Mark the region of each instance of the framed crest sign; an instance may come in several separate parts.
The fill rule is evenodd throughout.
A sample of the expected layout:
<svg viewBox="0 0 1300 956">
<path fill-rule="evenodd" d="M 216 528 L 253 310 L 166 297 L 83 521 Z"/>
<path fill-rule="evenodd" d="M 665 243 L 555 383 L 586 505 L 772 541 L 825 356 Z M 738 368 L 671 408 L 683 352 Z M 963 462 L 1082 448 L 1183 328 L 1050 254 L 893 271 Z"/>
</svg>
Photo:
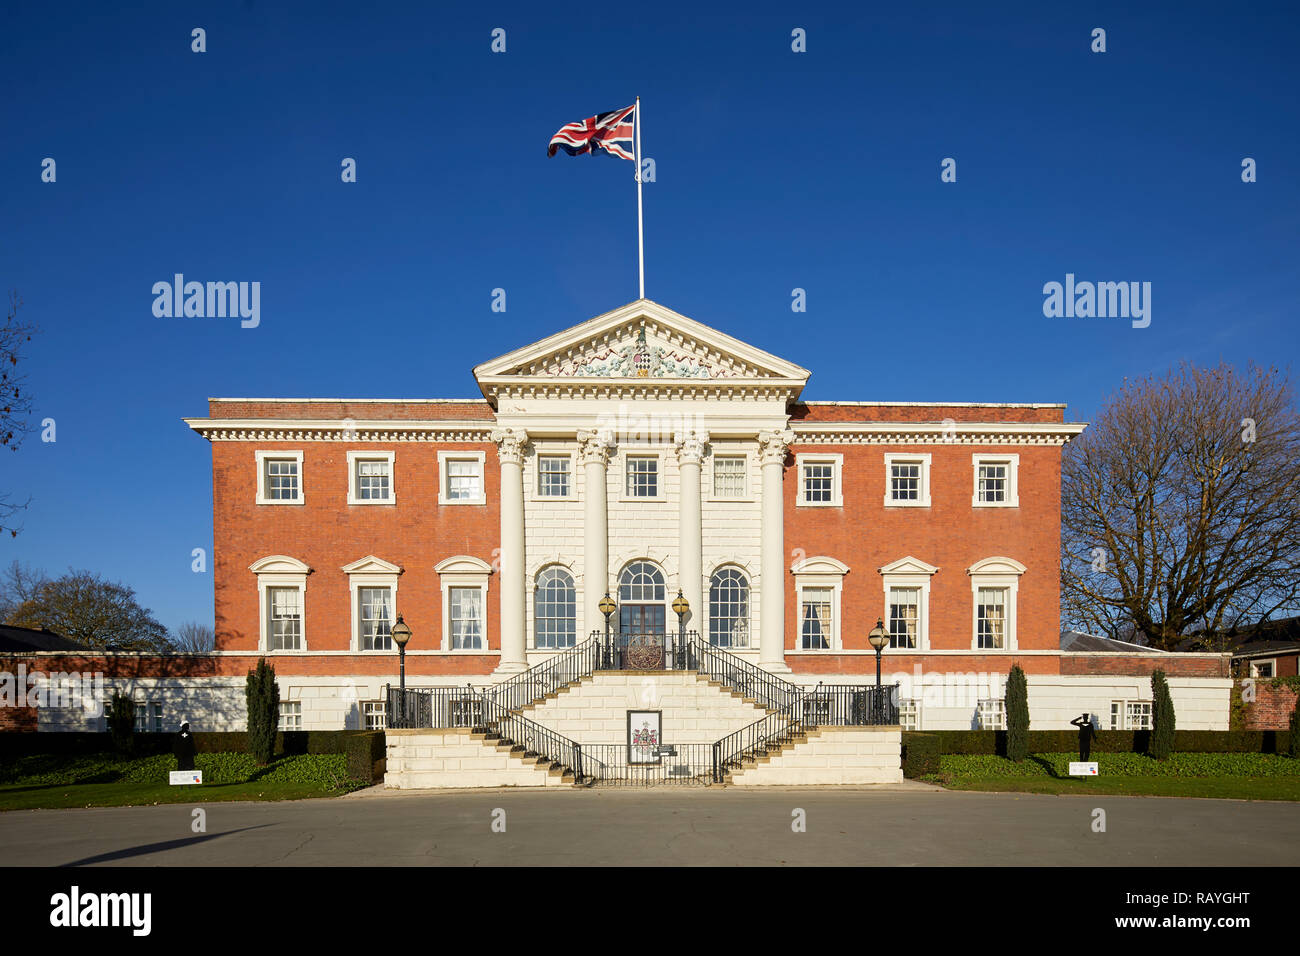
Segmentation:
<svg viewBox="0 0 1300 956">
<path fill-rule="evenodd" d="M 627 718 L 628 764 L 633 765 L 658 764 L 661 760 L 659 752 L 662 741 L 662 710 L 628 710 Z"/>
</svg>

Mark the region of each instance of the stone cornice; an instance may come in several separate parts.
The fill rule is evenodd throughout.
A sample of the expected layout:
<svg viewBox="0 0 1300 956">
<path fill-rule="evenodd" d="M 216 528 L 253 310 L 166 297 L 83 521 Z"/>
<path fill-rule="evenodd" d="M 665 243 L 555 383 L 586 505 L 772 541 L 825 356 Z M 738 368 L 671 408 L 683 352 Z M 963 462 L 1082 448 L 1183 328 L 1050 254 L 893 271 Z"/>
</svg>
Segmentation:
<svg viewBox="0 0 1300 956">
<path fill-rule="evenodd" d="M 182 421 L 209 441 L 346 442 L 488 442 L 497 424 L 492 421 L 422 421 L 390 420 L 384 421 L 265 419 L 223 419 L 187 418 Z"/>
<path fill-rule="evenodd" d="M 497 403 L 510 401 L 595 399 L 602 400 L 660 400 L 673 401 L 692 400 L 749 401 L 776 400 L 793 402 L 805 384 L 798 379 L 741 379 L 737 378 L 703 379 L 648 378 L 626 379 L 579 377 L 557 378 L 523 378 L 515 376 L 482 376 L 479 381 L 485 392 Z"/>
<path fill-rule="evenodd" d="M 871 444 L 894 445 L 907 444 L 1010 445 L 1063 445 L 1083 431 L 1086 425 L 1081 423 L 999 422 L 950 422 L 879 422 L 861 423 L 839 422 L 817 423 L 791 422 L 796 444 Z"/>
</svg>

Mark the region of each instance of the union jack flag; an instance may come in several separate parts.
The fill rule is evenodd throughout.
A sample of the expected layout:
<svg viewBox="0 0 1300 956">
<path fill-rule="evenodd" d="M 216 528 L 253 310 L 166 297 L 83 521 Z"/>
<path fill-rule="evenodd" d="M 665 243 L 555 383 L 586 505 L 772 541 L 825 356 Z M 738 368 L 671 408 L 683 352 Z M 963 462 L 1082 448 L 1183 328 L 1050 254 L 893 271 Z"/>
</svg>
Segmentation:
<svg viewBox="0 0 1300 956">
<path fill-rule="evenodd" d="M 596 149 L 602 149 L 619 158 L 635 161 L 633 149 L 634 121 L 635 105 L 618 110 L 602 113 L 584 120 L 565 125 L 551 139 L 547 152 L 548 157 L 555 155 L 558 149 L 564 149 L 569 155 L 594 154 Z"/>
</svg>

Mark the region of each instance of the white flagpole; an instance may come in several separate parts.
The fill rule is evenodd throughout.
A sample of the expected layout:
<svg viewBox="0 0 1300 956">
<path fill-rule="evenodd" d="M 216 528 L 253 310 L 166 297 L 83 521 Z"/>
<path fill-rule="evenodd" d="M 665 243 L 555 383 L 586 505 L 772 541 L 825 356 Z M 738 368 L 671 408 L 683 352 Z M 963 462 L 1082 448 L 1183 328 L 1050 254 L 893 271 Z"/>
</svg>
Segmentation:
<svg viewBox="0 0 1300 956">
<path fill-rule="evenodd" d="M 645 299 L 643 227 L 641 161 L 641 132 L 640 99 L 637 95 L 635 105 L 635 137 L 636 171 L 638 215 L 638 249 L 639 271 L 639 298 Z"/>
</svg>

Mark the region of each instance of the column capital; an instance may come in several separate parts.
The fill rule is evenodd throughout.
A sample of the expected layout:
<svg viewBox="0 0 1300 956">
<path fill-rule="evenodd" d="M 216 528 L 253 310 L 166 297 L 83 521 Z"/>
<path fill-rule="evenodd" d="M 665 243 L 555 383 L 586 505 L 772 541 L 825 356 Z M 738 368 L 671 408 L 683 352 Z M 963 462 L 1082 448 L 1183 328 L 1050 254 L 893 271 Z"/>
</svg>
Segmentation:
<svg viewBox="0 0 1300 956">
<path fill-rule="evenodd" d="M 694 431 L 678 431 L 674 437 L 674 444 L 679 461 L 683 464 L 700 464 L 704 455 L 705 447 L 709 440 L 709 432 L 701 430 Z"/>
<path fill-rule="evenodd" d="M 522 465 L 525 447 L 528 441 L 528 435 L 526 430 L 517 428 L 496 428 L 490 433 L 491 440 L 497 445 L 500 462 L 504 464 L 511 464 Z"/>
<path fill-rule="evenodd" d="M 792 429 L 786 428 L 778 430 L 764 430 L 759 433 L 758 438 L 761 462 L 765 464 L 783 464 L 790 445 L 795 441 L 795 435 Z"/>
<path fill-rule="evenodd" d="M 576 436 L 579 446 L 579 455 L 584 465 L 593 463 L 606 465 L 614 447 L 614 441 L 612 433 L 609 429 L 584 429 L 578 431 Z"/>
</svg>

